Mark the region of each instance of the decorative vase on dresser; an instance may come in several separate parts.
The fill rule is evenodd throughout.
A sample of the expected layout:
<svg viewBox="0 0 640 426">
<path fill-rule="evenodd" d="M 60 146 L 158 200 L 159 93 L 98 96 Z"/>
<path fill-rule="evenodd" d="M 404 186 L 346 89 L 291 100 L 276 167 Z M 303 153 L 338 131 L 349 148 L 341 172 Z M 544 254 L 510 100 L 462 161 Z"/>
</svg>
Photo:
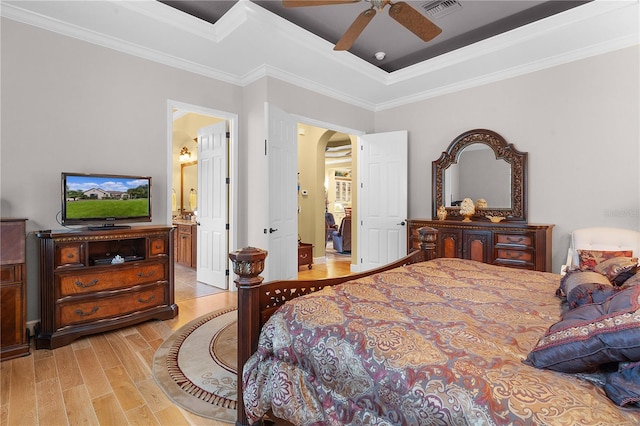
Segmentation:
<svg viewBox="0 0 640 426">
<path fill-rule="evenodd" d="M 172 226 L 143 226 L 126 229 L 95 231 L 40 231 L 37 235 L 40 241 L 40 322 L 36 328 L 36 348 L 51 349 L 65 345 L 82 336 L 111 330 L 153 319 L 164 320 L 174 318 L 178 313 L 178 307 L 174 302 L 174 243 Z"/>
<path fill-rule="evenodd" d="M 26 219 L 18 219 L 2 218 L 0 232 L 0 315 L 1 319 L 0 342 L 0 356 L 3 361 L 29 354 L 29 338 L 26 323 L 26 256 L 25 252 L 26 238 Z"/>
</svg>

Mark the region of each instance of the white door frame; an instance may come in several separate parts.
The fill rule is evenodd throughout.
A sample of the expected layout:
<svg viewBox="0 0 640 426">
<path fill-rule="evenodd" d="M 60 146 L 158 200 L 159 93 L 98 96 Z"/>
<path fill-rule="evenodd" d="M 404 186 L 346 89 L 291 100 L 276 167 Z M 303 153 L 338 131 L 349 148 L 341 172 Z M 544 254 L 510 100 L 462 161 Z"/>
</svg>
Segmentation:
<svg viewBox="0 0 640 426">
<path fill-rule="evenodd" d="M 229 191 L 229 213 L 228 217 L 229 225 L 229 231 L 228 235 L 229 239 L 228 247 L 230 252 L 238 249 L 237 245 L 237 241 L 238 177 L 238 115 L 231 113 L 182 102 L 169 99 L 167 102 L 167 151 L 169 154 L 167 158 L 167 187 L 172 189 L 173 185 L 172 149 L 173 147 L 173 108 L 215 117 L 227 120 L 229 123 L 229 169 L 228 171 L 230 180 Z M 166 220 L 168 224 L 172 224 L 171 191 L 167 191 L 167 213 Z M 229 273 L 226 280 L 231 280 L 232 263 L 229 259 L 228 265 Z M 228 282 L 228 290 L 235 290 L 235 287 Z"/>
</svg>

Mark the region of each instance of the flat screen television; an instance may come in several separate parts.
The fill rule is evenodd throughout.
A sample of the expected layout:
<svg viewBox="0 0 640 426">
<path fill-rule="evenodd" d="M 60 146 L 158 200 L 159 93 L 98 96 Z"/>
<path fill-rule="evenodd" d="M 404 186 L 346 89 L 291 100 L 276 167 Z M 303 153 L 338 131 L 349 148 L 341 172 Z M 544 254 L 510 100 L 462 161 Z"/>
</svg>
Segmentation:
<svg viewBox="0 0 640 426">
<path fill-rule="evenodd" d="M 128 227 L 127 223 L 134 222 L 148 222 L 152 221 L 151 198 L 151 177 L 145 176 L 63 172 L 61 176 L 62 198 L 61 223 L 65 225 L 86 225 L 91 229 L 110 229 Z"/>
</svg>

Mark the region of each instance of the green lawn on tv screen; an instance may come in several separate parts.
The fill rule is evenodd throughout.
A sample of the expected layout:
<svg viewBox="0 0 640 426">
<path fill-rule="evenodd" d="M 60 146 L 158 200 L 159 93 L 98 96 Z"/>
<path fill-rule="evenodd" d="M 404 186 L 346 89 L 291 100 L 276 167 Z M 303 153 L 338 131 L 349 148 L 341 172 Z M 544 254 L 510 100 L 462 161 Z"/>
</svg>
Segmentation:
<svg viewBox="0 0 640 426">
<path fill-rule="evenodd" d="M 148 199 L 132 199 L 130 200 L 86 200 L 68 201 L 66 208 L 66 217 L 72 219 L 95 218 L 120 217 L 139 217 L 148 215 Z"/>
</svg>

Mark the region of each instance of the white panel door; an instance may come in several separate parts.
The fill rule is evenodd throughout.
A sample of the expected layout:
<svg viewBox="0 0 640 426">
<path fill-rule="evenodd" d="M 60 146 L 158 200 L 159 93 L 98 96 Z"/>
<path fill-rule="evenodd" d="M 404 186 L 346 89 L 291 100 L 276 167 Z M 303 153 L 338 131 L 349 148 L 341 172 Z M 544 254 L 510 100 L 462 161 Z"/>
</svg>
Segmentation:
<svg viewBox="0 0 640 426">
<path fill-rule="evenodd" d="M 407 130 L 385 133 L 364 135 L 359 138 L 358 163 L 359 186 L 358 191 L 358 246 L 359 270 L 367 270 L 389 263 L 406 255 L 407 238 L 406 223 L 407 213 L 408 151 Z"/>
<path fill-rule="evenodd" d="M 265 231 L 268 235 L 268 254 L 263 275 L 267 281 L 275 280 L 296 279 L 298 271 L 297 259 L 298 255 L 297 179 L 297 121 L 288 113 L 266 102 L 265 107 L 267 141 L 265 148 L 268 164 L 268 219 Z"/>
<path fill-rule="evenodd" d="M 228 288 L 227 262 L 228 252 L 228 186 L 227 182 L 228 172 L 228 150 L 227 127 L 226 120 L 198 130 L 198 168 L 197 217 L 198 221 L 197 234 L 197 280 L 204 283 L 224 289 Z"/>
</svg>

